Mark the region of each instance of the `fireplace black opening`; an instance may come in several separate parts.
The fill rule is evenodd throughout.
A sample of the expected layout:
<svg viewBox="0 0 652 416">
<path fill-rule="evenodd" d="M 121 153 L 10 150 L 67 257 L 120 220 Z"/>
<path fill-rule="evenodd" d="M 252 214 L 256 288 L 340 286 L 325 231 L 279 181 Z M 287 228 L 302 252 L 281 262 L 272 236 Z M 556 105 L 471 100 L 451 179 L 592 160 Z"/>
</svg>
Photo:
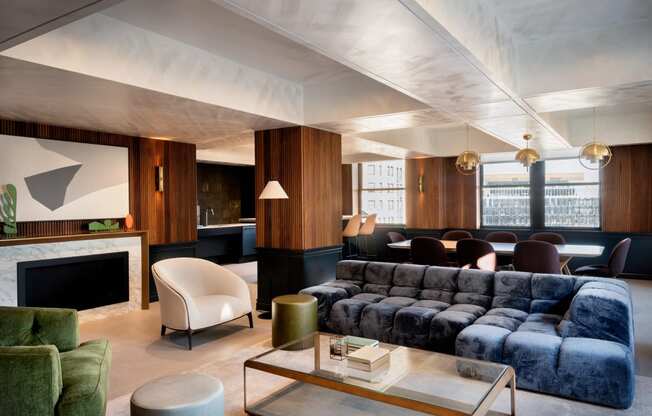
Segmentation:
<svg viewBox="0 0 652 416">
<path fill-rule="evenodd" d="M 129 301 L 129 260 L 128 251 L 111 253 L 21 262 L 17 263 L 18 306 L 73 308 L 79 310 L 87 309 Z"/>
</svg>

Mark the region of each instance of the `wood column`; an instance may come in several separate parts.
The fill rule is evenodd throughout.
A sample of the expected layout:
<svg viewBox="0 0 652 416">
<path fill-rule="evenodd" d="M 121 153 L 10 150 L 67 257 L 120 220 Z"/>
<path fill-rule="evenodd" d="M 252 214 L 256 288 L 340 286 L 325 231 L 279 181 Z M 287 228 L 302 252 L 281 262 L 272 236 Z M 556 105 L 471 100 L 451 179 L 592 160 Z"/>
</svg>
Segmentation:
<svg viewBox="0 0 652 416">
<path fill-rule="evenodd" d="M 343 215 L 352 215 L 353 213 L 353 164 L 342 164 L 342 211 Z"/>
<path fill-rule="evenodd" d="M 258 309 L 269 310 L 272 297 L 287 293 L 295 293 L 302 288 L 332 278 L 336 262 L 341 253 L 342 193 L 341 135 L 303 126 L 292 127 L 255 132 L 256 198 L 269 180 L 278 180 L 290 198 L 283 200 L 256 200 L 256 235 L 259 258 L 258 269 L 259 284 L 258 289 Z"/>
</svg>

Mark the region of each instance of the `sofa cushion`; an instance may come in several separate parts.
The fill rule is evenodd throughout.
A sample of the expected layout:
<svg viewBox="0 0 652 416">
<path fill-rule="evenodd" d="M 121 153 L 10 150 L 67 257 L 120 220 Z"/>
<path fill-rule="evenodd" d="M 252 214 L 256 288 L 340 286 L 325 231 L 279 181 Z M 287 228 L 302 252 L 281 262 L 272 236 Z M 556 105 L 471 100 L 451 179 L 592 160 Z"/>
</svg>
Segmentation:
<svg viewBox="0 0 652 416">
<path fill-rule="evenodd" d="M 560 394 L 577 399 L 622 409 L 630 407 L 634 398 L 635 386 L 635 374 L 633 354 L 630 349 L 619 343 L 608 341 L 585 338 L 565 338 L 561 345 L 558 362 L 558 376 L 563 382 L 560 386 Z"/>
<path fill-rule="evenodd" d="M 517 309 L 525 312 L 529 312 L 532 295 L 531 290 L 531 274 L 522 272 L 505 271 L 495 273 L 494 280 L 494 296 L 492 302 L 492 308 L 508 308 Z"/>
<path fill-rule="evenodd" d="M 391 286 L 395 269 L 396 269 L 397 265 L 396 263 L 369 262 L 365 270 L 364 279 L 365 283 L 372 284 L 382 285 L 387 286 Z"/>
<path fill-rule="evenodd" d="M 560 315 L 537 313 L 528 315 L 527 319 L 518 329 L 518 331 L 527 332 L 533 332 L 559 336 L 558 325 L 562 318 Z"/>
<path fill-rule="evenodd" d="M 380 303 L 387 303 L 402 307 L 410 306 L 416 302 L 417 301 L 413 298 L 396 296 L 393 297 L 387 297 L 380 301 Z"/>
<path fill-rule="evenodd" d="M 371 303 L 376 303 L 386 298 L 386 296 L 372 293 L 360 293 L 360 294 L 353 296 L 352 299 L 355 299 L 365 301 Z"/>
<path fill-rule="evenodd" d="M 456 355 L 468 358 L 491 361 L 499 363 L 503 361 L 503 348 L 505 340 L 513 332 L 501 327 L 478 324 L 477 322 L 469 326 L 461 331 L 456 340 L 455 351 Z"/>
<path fill-rule="evenodd" d="M 354 282 L 360 286 L 362 286 L 364 282 L 364 273 L 367 265 L 367 261 L 348 260 L 344 260 L 337 263 L 336 268 L 336 280 L 346 280 Z"/>
<path fill-rule="evenodd" d="M 399 264 L 395 270 L 392 285 L 393 285 L 389 292 L 390 296 L 398 296 L 418 298 L 420 294 L 424 276 L 427 266 L 411 264 Z"/>
<path fill-rule="evenodd" d="M 510 317 L 506 316 L 496 315 L 491 315 L 487 314 L 487 315 L 482 316 L 475 321 L 474 324 L 490 326 L 493 326 L 509 330 L 511 332 L 517 330 L 519 326 L 523 323 L 523 321 Z"/>
<path fill-rule="evenodd" d="M 318 323 L 320 328 L 325 328 L 327 324 L 328 318 L 333 305 L 338 301 L 349 297 L 350 296 L 346 289 L 322 285 L 320 286 L 315 286 L 303 289 L 299 293 L 313 296 L 317 299 L 318 307 Z"/>
<path fill-rule="evenodd" d="M 532 279 L 532 293 L 533 299 L 530 308 L 530 313 L 547 313 L 563 315 L 568 308 L 570 302 L 574 294 L 575 277 L 545 274 L 533 274 Z"/>
<path fill-rule="evenodd" d="M 57 416 L 104 415 L 107 399 L 107 388 L 109 369 L 111 358 L 111 350 L 107 340 L 96 340 L 81 344 L 78 349 L 61 353 L 61 364 L 63 380 L 63 391 L 57 404 Z"/>
<path fill-rule="evenodd" d="M 453 298 L 457 290 L 457 278 L 459 273 L 459 269 L 433 266 L 434 267 L 428 267 L 424 275 L 423 288 L 420 295 L 420 299 L 427 300 L 441 301 L 449 304 L 453 303 Z"/>
<path fill-rule="evenodd" d="M 396 312 L 392 332 L 392 343 L 406 346 L 424 348 L 428 346 L 429 340 L 430 323 L 433 317 L 437 314 L 438 310 L 426 307 L 410 306 L 401 309 Z"/>
<path fill-rule="evenodd" d="M 358 299 L 344 299 L 335 303 L 332 308 L 328 318 L 327 325 L 333 332 L 346 335 L 361 336 L 360 325 L 360 318 L 364 307 L 372 303 Z"/>
<path fill-rule="evenodd" d="M 491 307 L 494 283 L 494 272 L 470 269 L 460 269 L 457 282 L 458 287 L 458 291 L 453 297 L 453 303 L 472 304 L 480 306 L 488 310 Z"/>
<path fill-rule="evenodd" d="M 368 283 L 364 285 L 363 289 L 363 293 L 375 294 L 385 296 L 389 296 L 389 292 L 392 286 L 388 285 L 384 285 Z"/>
<path fill-rule="evenodd" d="M 411 306 L 416 307 L 420 307 L 432 309 L 437 311 L 438 312 L 446 309 L 452 305 L 449 304 L 444 302 L 429 300 L 419 300 L 412 304 Z"/>
<path fill-rule="evenodd" d="M 361 286 L 352 281 L 342 280 L 336 280 L 334 281 L 330 281 L 322 284 L 322 286 L 325 286 L 344 289 L 347 293 L 349 297 L 354 296 L 362 292 Z"/>
<path fill-rule="evenodd" d="M 465 328 L 470 325 L 480 316 L 486 311 L 484 309 L 476 305 L 456 304 L 437 314 L 432 318 L 430 326 L 429 341 L 430 347 L 436 351 L 449 353 L 453 353 L 455 348 L 455 341 L 458 334 Z"/>
<path fill-rule="evenodd" d="M 374 339 L 384 342 L 391 342 L 391 336 L 394 320 L 395 313 L 401 309 L 401 306 L 393 303 L 385 302 L 386 299 L 381 302 L 367 305 L 362 312 L 360 320 L 360 328 L 362 336 L 367 338 Z"/>
<path fill-rule="evenodd" d="M 78 318 L 76 310 L 72 309 L 39 308 L 25 307 L 8 307 L 0 306 L 0 312 L 3 316 L 0 320 L 0 346 L 24 346 L 55 345 L 60 352 L 68 351 L 76 348 L 79 343 Z"/>
<path fill-rule="evenodd" d="M 557 372 L 557 362 L 562 341 L 560 337 L 546 334 L 520 331 L 510 333 L 505 342 L 503 353 L 503 361 L 514 368 L 516 372 L 517 387 L 526 389 L 558 394 L 560 382 Z"/>
</svg>

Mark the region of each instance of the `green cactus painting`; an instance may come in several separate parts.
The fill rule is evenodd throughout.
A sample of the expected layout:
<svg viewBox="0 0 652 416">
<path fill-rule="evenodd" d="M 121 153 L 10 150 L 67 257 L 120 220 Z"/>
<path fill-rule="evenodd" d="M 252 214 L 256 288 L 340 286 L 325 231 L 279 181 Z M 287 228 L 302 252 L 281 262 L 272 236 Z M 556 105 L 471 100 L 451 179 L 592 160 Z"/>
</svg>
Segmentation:
<svg viewBox="0 0 652 416">
<path fill-rule="evenodd" d="M 115 222 L 109 219 L 107 219 L 102 222 L 96 221 L 89 223 L 89 231 L 99 232 L 100 231 L 114 231 L 119 230 L 120 226 L 118 222 Z"/>
<path fill-rule="evenodd" d="M 16 235 L 17 233 L 16 215 L 17 195 L 16 187 L 12 184 L 6 184 L 3 188 L 0 194 L 0 218 L 4 224 L 3 231 L 6 235 Z"/>
</svg>

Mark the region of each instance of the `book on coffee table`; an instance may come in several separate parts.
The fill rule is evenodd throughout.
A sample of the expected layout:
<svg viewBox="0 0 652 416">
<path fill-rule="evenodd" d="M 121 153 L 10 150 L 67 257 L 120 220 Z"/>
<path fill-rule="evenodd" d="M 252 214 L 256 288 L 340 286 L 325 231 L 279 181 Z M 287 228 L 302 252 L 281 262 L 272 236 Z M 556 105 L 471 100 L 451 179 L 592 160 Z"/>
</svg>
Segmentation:
<svg viewBox="0 0 652 416">
<path fill-rule="evenodd" d="M 390 358 L 390 351 L 384 348 L 368 346 L 365 346 L 357 350 L 347 356 L 347 366 L 358 370 L 369 371 L 373 371 L 387 364 Z"/>
<path fill-rule="evenodd" d="M 346 336 L 341 340 L 346 344 L 347 348 L 346 350 L 348 354 L 352 353 L 365 346 L 376 347 L 379 345 L 379 341 L 371 339 L 361 337 L 351 336 Z"/>
</svg>

